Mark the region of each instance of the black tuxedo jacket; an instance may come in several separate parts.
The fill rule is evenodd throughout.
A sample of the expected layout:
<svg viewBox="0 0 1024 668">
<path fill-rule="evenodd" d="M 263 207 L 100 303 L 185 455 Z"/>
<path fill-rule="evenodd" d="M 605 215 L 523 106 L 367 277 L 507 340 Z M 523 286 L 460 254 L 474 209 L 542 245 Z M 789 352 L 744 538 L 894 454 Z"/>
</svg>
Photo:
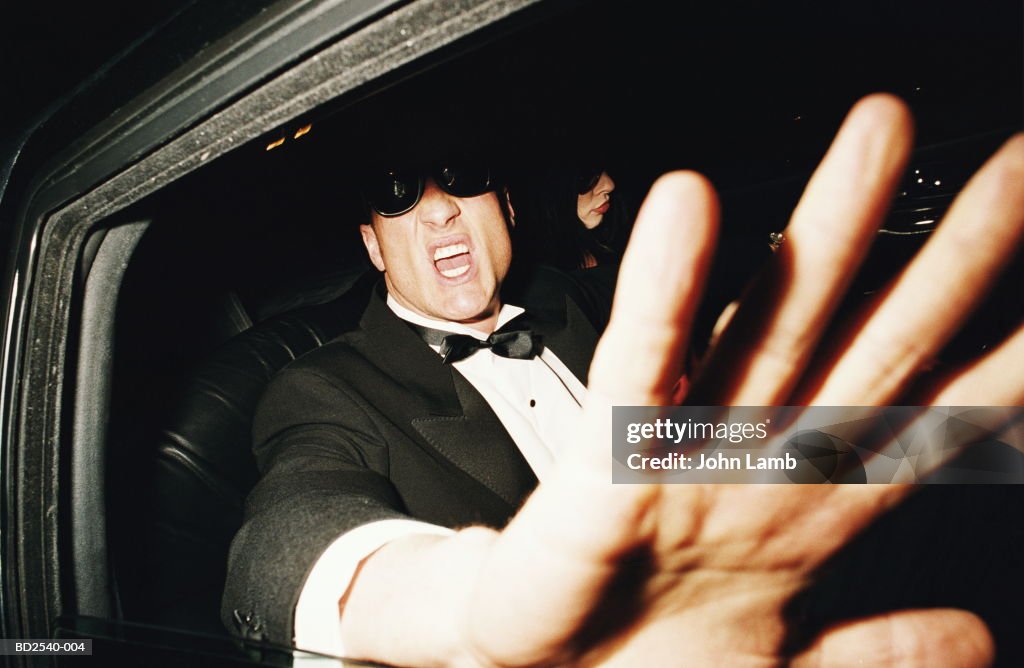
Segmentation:
<svg viewBox="0 0 1024 668">
<path fill-rule="evenodd" d="M 514 442 L 480 394 L 389 309 L 380 290 L 374 292 L 359 327 L 294 362 L 274 378 L 258 407 L 254 425 L 255 453 L 264 476 L 246 501 L 246 521 L 232 543 L 222 615 L 226 624 L 246 634 L 290 645 L 294 607 L 310 568 L 331 542 L 347 530 L 375 520 L 409 517 L 453 528 L 473 524 L 503 527 L 538 482 Z M 594 325 L 572 299 L 558 299 L 548 308 L 530 308 L 530 317 L 545 343 L 583 383 L 598 336 Z"/>
</svg>

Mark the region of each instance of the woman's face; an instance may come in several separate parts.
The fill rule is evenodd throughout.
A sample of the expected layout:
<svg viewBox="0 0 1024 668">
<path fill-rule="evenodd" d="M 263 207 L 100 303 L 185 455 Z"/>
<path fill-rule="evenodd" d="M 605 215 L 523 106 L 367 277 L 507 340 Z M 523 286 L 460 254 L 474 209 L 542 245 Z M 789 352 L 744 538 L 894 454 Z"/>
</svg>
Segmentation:
<svg viewBox="0 0 1024 668">
<path fill-rule="evenodd" d="M 615 188 L 615 183 L 606 172 L 602 172 L 593 187 L 589 190 L 578 196 L 577 207 L 577 213 L 580 220 L 587 229 L 594 229 L 600 225 L 610 206 L 610 196 Z"/>
</svg>

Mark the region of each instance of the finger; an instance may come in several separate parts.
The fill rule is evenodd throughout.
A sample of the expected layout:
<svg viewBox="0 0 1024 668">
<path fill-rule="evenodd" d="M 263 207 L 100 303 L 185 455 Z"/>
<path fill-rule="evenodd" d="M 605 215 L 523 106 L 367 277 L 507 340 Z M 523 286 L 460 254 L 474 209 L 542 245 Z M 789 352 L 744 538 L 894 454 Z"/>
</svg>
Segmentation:
<svg viewBox="0 0 1024 668">
<path fill-rule="evenodd" d="M 540 487 L 501 536 L 501 555 L 507 555 L 509 569 L 535 567 L 537 563 L 548 563 L 544 571 L 552 576 L 545 590 L 551 593 L 575 587 L 581 592 L 600 592 L 598 584 L 615 572 L 609 567 L 640 540 L 639 523 L 656 494 L 656 487 L 641 485 L 611 485 L 611 406 L 616 405 L 664 405 L 682 374 L 688 337 L 714 251 L 718 219 L 718 204 L 713 188 L 702 176 L 688 172 L 677 172 L 661 177 L 653 186 L 640 211 L 622 261 L 610 321 L 598 345 L 589 374 L 587 398 L 579 438 L 560 453 L 556 476 Z M 582 604 L 587 598 L 576 592 L 570 598 Z"/>
<path fill-rule="evenodd" d="M 718 203 L 712 187 L 704 178 L 694 173 L 678 172 L 663 177 L 656 182 L 641 209 L 621 265 L 610 322 L 597 348 L 590 371 L 588 391 L 621 405 L 659 405 L 667 401 L 682 372 L 689 333 L 713 253 L 717 233 Z"/>
<path fill-rule="evenodd" d="M 907 161 L 912 140 L 912 120 L 904 104 L 889 95 L 873 95 L 859 102 L 850 112 L 828 152 L 807 187 L 785 233 L 786 240 L 746 295 L 695 387 L 691 403 L 714 405 L 783 405 L 806 365 L 824 328 L 869 247 Z"/>
<path fill-rule="evenodd" d="M 934 357 L 957 330 L 986 293 L 1002 269 L 1018 250 L 1024 230 L 1024 134 L 1008 141 L 965 186 L 936 232 L 907 268 L 893 282 L 838 339 L 822 367 L 829 372 L 812 379 L 800 398 L 810 403 L 834 405 L 880 405 L 892 402 L 927 361 Z M 977 396 L 976 403 L 989 404 L 985 392 Z"/>
<path fill-rule="evenodd" d="M 470 622 L 480 639 L 494 628 L 515 629 L 488 641 L 487 653 L 510 665 L 550 661 L 583 625 L 619 568 L 619 561 L 641 540 L 638 527 L 654 494 L 652 485 L 611 485 L 610 405 L 643 405 L 664 403 L 681 375 L 688 335 L 713 251 L 717 224 L 717 203 L 713 190 L 703 178 L 691 173 L 674 173 L 661 178 L 652 189 L 639 214 L 620 271 L 611 320 L 599 344 L 589 376 L 587 404 L 578 439 L 561 453 L 555 475 L 545 480 L 495 542 L 492 553 L 477 577 L 474 609 L 482 611 Z M 486 603 L 498 600 L 504 603 L 499 608 Z M 627 624 L 628 614 L 617 615 Z"/>
<path fill-rule="evenodd" d="M 975 615 L 966 611 L 949 609 L 903 611 L 842 624 L 826 631 L 807 649 L 794 658 L 791 664 L 794 668 L 836 668 L 868 666 L 955 666 L 959 668 L 990 665 L 994 658 L 994 642 L 984 623 Z"/>
<path fill-rule="evenodd" d="M 1024 326 L 1020 326 L 1013 334 L 991 351 L 979 359 L 959 366 L 936 377 L 927 379 L 927 386 L 923 388 L 917 403 L 921 405 L 954 406 L 986 405 L 993 406 L 1024 406 Z M 979 401 L 984 396 L 985 402 Z"/>
</svg>

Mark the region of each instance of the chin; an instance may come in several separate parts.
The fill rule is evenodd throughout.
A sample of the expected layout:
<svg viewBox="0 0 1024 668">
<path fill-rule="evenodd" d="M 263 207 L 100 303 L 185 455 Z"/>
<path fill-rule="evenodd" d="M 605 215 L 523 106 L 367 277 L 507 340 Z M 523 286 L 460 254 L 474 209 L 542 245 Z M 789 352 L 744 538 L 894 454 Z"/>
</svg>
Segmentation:
<svg viewBox="0 0 1024 668">
<path fill-rule="evenodd" d="M 494 302 L 493 296 L 488 296 L 477 291 L 473 291 L 468 294 L 461 293 L 453 296 L 447 302 L 442 310 L 448 320 L 459 322 L 470 322 L 485 319 L 491 315 Z"/>
</svg>

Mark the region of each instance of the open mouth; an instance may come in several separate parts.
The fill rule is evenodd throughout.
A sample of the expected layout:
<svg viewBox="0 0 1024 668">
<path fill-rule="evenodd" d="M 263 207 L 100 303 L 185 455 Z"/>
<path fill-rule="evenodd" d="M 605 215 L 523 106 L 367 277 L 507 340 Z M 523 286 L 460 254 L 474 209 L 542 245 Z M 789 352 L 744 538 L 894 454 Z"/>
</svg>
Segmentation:
<svg viewBox="0 0 1024 668">
<path fill-rule="evenodd" d="M 471 267 L 471 257 L 468 244 L 462 243 L 455 243 L 449 245 L 437 247 L 434 251 L 433 260 L 436 268 L 440 274 L 446 278 L 457 278 L 467 273 Z"/>
</svg>

